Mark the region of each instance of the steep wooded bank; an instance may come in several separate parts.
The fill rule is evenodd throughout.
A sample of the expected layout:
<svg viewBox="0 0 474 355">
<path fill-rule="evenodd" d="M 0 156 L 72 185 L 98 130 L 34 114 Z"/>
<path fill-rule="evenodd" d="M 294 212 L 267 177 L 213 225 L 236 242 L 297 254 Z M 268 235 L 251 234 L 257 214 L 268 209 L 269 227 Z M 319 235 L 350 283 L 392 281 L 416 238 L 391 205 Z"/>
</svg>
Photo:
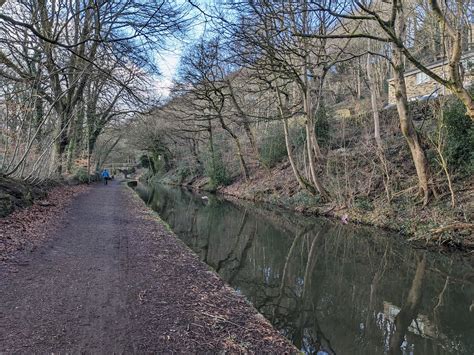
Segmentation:
<svg viewBox="0 0 474 355">
<path fill-rule="evenodd" d="M 430 240 L 442 244 L 469 244 L 472 233 L 472 176 L 474 165 L 473 91 L 474 67 L 472 8 L 467 1 L 447 2 L 406 1 L 380 2 L 234 2 L 225 5 L 225 10 L 214 9 L 209 18 L 209 30 L 183 53 L 169 100 L 132 125 L 128 142 L 141 156 L 142 166 L 150 168 L 150 176 L 164 176 L 164 181 L 192 184 L 241 196 L 324 213 L 348 214 L 347 219 L 398 228 L 417 237 L 434 234 Z M 440 231 L 466 237 L 445 237 Z"/>
<path fill-rule="evenodd" d="M 248 164 L 249 177 L 245 179 L 241 173 L 240 164 L 223 132 L 215 133 L 215 150 L 219 152 L 219 162 L 214 173 L 206 163 L 206 152 L 177 161 L 165 159 L 161 155 L 143 157 L 143 166 L 150 168 L 145 177 L 154 182 L 175 184 L 222 193 L 249 200 L 266 202 L 314 215 L 318 214 L 347 219 L 351 222 L 360 223 L 393 229 L 423 243 L 450 248 L 473 249 L 474 245 L 472 222 L 474 218 L 474 182 L 472 178 L 474 143 L 474 129 L 472 123 L 462 115 L 463 109 L 459 102 L 451 98 L 445 108 L 446 127 L 439 128 L 435 116 L 437 101 L 412 103 L 410 107 L 428 156 L 436 189 L 436 197 L 425 207 L 421 198 L 416 197 L 417 183 L 414 163 L 410 161 L 410 152 L 403 140 L 399 129 L 396 111 L 392 108 L 380 111 L 380 129 L 385 148 L 382 161 L 371 135 L 371 114 L 335 120 L 329 113 L 325 118 L 326 139 L 321 146 L 326 157 L 318 175 L 331 197 L 331 201 L 326 201 L 302 188 L 294 177 L 293 169 L 287 155 L 283 130 L 278 122 L 266 122 L 258 129 L 255 143 L 260 153 L 260 161 L 254 158 L 252 145 L 244 132 L 240 131 L 243 153 Z M 299 157 L 296 163 L 307 177 L 308 171 L 302 127 L 295 122 L 290 125 L 292 150 Z M 438 134 L 442 134 L 444 144 L 439 152 L 435 139 Z M 448 176 L 440 158 L 440 153 L 446 158 Z"/>
</svg>

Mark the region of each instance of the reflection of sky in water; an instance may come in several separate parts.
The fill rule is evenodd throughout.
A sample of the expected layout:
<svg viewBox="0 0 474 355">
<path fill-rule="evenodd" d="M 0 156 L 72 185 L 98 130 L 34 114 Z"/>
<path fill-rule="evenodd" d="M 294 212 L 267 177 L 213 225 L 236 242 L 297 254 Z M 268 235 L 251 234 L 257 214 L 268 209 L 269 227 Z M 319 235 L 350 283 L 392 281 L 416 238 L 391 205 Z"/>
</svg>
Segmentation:
<svg viewBox="0 0 474 355">
<path fill-rule="evenodd" d="M 200 198 L 177 189 L 159 189 L 151 195 L 146 190 L 144 199 L 151 198 L 154 207 L 173 229 L 202 259 L 214 267 L 219 266 L 220 275 L 259 309 L 270 321 L 299 347 L 308 353 L 314 353 L 321 345 L 328 353 L 347 354 L 387 354 L 395 329 L 394 320 L 406 301 L 421 254 L 406 246 L 396 242 L 394 237 L 384 237 L 385 231 L 342 225 L 315 218 L 310 218 L 278 210 L 267 210 L 248 204 L 237 205 L 222 201 L 204 206 Z M 468 311 L 474 292 L 473 282 L 465 281 L 464 274 L 474 274 L 472 265 L 429 253 L 427 267 L 423 279 L 423 293 L 416 318 L 418 325 L 410 321 L 405 333 L 403 354 L 474 354 L 474 317 Z M 458 281 L 449 284 L 436 317 L 432 316 L 447 276 Z"/>
<path fill-rule="evenodd" d="M 303 277 L 297 277 L 295 281 L 294 287 L 293 285 L 294 293 L 297 295 L 295 296 L 301 297 L 302 293 L 303 293 L 304 279 Z"/>
<path fill-rule="evenodd" d="M 265 266 L 263 269 L 264 281 L 266 285 L 269 285 L 272 279 L 272 271 L 271 267 Z"/>
</svg>

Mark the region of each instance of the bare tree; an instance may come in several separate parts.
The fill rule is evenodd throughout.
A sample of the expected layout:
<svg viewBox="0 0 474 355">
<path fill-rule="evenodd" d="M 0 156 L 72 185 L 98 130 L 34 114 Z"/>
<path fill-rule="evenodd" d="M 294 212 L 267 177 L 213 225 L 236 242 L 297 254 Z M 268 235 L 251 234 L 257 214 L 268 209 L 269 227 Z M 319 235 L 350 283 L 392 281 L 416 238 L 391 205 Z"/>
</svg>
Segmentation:
<svg viewBox="0 0 474 355">
<path fill-rule="evenodd" d="M 234 130 L 235 122 L 228 118 L 228 111 L 229 105 L 238 105 L 233 94 L 232 88 L 229 84 L 229 76 L 232 74 L 226 70 L 226 66 L 221 57 L 219 40 L 217 38 L 207 41 L 203 40 L 190 50 L 182 59 L 180 71 L 182 78 L 187 84 L 192 94 L 196 99 L 195 105 L 201 105 L 203 111 L 207 112 L 208 118 L 210 138 L 212 142 L 212 131 L 211 120 L 217 122 L 222 129 L 230 136 L 234 143 L 242 174 L 245 180 L 249 178 L 249 171 L 244 156 L 241 142 L 239 137 Z"/>
<path fill-rule="evenodd" d="M 24 170 L 27 161 L 36 161 L 30 156 L 36 149 L 31 149 L 35 140 L 39 142 L 50 138 L 50 143 L 40 143 L 49 153 L 38 153 L 42 159 L 48 158 L 57 175 L 70 170 L 73 160 L 82 153 L 80 149 L 87 133 L 91 138 L 87 146 L 89 150 L 94 148 L 94 142 L 105 126 L 117 115 L 136 110 L 135 106 L 145 108 L 150 104 L 141 92 L 147 83 L 143 76 L 159 74 L 153 58 L 155 51 L 165 47 L 167 38 L 183 33 L 189 23 L 186 6 L 179 6 L 166 0 L 151 1 L 145 4 L 132 0 L 121 0 L 104 2 L 68 0 L 59 3 L 43 0 L 5 3 L 0 16 L 2 45 L 0 49 L 0 77 L 8 83 L 14 92 L 20 85 L 30 92 L 28 115 L 18 129 L 26 132 L 22 139 L 27 140 L 26 145 L 17 140 L 18 148 L 10 151 L 13 155 L 12 163 L 2 163 L 3 169 L 12 175 Z M 91 92 L 90 87 L 99 88 L 92 99 L 85 94 Z M 16 158 L 25 145 L 25 153 Z M 54 133 L 46 133 L 53 125 Z M 54 147 L 54 152 L 48 147 Z"/>
</svg>

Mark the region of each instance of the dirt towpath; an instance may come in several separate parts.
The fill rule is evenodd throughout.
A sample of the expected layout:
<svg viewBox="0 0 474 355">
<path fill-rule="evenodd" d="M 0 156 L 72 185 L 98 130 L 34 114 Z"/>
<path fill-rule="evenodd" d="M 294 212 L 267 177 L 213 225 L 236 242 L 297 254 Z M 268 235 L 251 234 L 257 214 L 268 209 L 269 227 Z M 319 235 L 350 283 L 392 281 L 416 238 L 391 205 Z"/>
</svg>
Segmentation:
<svg viewBox="0 0 474 355">
<path fill-rule="evenodd" d="M 234 292 L 203 264 L 142 204 L 130 189 L 116 182 L 106 186 L 98 185 L 74 199 L 68 214 L 61 217 L 61 227 L 56 229 L 44 244 L 28 255 L 23 256 L 15 272 L 8 268 L 0 268 L 0 353 L 83 353 L 128 353 L 139 352 L 180 353 L 213 352 L 217 351 L 291 353 L 296 350 L 277 332 L 241 297 Z"/>
</svg>

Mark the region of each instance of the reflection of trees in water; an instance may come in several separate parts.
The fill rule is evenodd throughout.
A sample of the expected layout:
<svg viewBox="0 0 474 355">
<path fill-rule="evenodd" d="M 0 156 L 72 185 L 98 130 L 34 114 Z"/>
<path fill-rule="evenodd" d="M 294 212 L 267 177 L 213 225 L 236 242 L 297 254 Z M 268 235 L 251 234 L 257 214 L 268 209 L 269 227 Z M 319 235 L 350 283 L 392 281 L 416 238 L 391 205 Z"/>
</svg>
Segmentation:
<svg viewBox="0 0 474 355">
<path fill-rule="evenodd" d="M 394 355 L 397 354 L 402 354 L 401 347 L 408 329 L 408 327 L 417 316 L 421 300 L 423 288 L 423 281 L 425 276 L 426 264 L 426 254 L 423 254 L 422 258 L 417 262 L 417 266 L 413 280 L 406 299 L 401 309 L 395 318 L 395 330 L 390 339 L 390 349 L 389 353 Z"/>
<path fill-rule="evenodd" d="M 235 235 L 234 240 L 233 246 L 229 249 L 227 255 L 222 259 L 218 261 L 215 267 L 216 272 L 220 272 L 225 264 L 237 262 L 238 266 L 241 264 L 241 257 L 235 255 L 236 249 L 238 249 L 239 240 L 242 236 L 248 217 L 248 212 L 249 211 L 245 210 L 241 219 L 240 225 Z"/>
<path fill-rule="evenodd" d="M 418 348 L 422 345 L 431 352 L 444 353 L 441 347 L 462 349 L 456 353 L 472 353 L 473 340 L 469 338 L 468 327 L 474 325 L 466 312 L 468 307 L 467 295 L 474 290 L 472 283 L 465 280 L 466 270 L 472 273 L 472 266 L 457 264 L 457 268 L 452 267 L 452 260 L 422 256 L 416 251 L 379 234 L 378 230 L 341 225 L 314 218 L 308 218 L 269 209 L 256 208 L 250 204 L 236 205 L 210 197 L 208 204 L 189 193 L 174 189 L 156 190 L 150 204 L 185 242 L 204 260 L 218 271 L 225 280 L 238 289 L 269 319 L 301 348 L 309 352 L 313 351 L 321 344 L 329 351 L 341 353 L 384 353 L 392 346 L 393 351 L 399 351 L 396 344 L 407 335 L 409 342 Z M 412 332 L 410 325 L 417 317 L 436 329 L 436 336 Z M 385 314 L 387 305 L 401 310 L 396 317 L 389 317 Z M 417 307 L 413 307 L 417 289 L 424 290 L 419 293 Z M 420 287 L 423 277 L 427 281 Z M 468 325 L 460 326 L 458 321 Z"/>
</svg>

